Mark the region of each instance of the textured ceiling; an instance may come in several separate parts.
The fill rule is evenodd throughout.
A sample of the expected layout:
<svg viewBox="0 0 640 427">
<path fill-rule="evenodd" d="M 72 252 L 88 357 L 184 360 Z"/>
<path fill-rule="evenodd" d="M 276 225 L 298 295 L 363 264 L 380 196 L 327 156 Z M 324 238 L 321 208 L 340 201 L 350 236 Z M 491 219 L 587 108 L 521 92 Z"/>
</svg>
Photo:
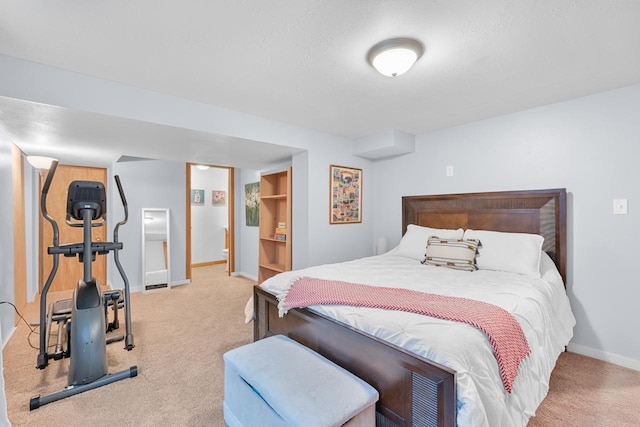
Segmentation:
<svg viewBox="0 0 640 427">
<path fill-rule="evenodd" d="M 351 138 L 355 138 L 389 129 L 417 134 L 612 89 L 640 82 L 640 0 L 488 0 L 316 1 L 252 0 L 175 2 L 169 1 L 101 2 L 0 0 L 0 53 L 159 92 Z M 401 77 L 390 78 L 379 75 L 366 62 L 367 49 L 385 38 L 412 36 L 424 42 L 426 52 L 413 69 Z"/>
</svg>

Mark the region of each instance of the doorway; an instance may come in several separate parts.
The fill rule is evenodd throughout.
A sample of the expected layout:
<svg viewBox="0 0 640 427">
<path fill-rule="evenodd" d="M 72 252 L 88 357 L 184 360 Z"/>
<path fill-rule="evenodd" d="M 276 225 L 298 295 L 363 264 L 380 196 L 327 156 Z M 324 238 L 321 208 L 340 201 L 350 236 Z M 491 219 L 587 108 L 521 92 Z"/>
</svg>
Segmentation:
<svg viewBox="0 0 640 427">
<path fill-rule="evenodd" d="M 211 165 L 198 165 L 187 162 L 186 169 L 186 217 L 187 221 L 186 234 L 186 279 L 192 279 L 192 267 L 197 267 L 216 264 L 226 264 L 227 275 L 231 275 L 234 271 L 234 168 Z"/>
</svg>

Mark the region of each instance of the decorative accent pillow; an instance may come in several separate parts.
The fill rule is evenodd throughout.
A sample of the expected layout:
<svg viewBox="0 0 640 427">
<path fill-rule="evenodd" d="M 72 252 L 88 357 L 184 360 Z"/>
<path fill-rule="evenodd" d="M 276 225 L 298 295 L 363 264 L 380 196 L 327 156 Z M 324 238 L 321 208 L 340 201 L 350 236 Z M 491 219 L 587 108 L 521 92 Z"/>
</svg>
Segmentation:
<svg viewBox="0 0 640 427">
<path fill-rule="evenodd" d="M 433 236 L 427 240 L 425 259 L 421 262 L 424 264 L 449 267 L 450 268 L 468 271 L 475 271 L 477 268 L 475 262 L 476 256 L 480 242 L 474 239 L 444 239 Z"/>
<path fill-rule="evenodd" d="M 544 239 L 542 236 L 534 234 L 501 232 L 480 230 L 465 230 L 464 239 L 476 239 L 482 242 L 476 261 L 478 269 L 512 272 L 538 278 L 540 277 L 540 256 Z"/>
<path fill-rule="evenodd" d="M 465 231 L 461 228 L 456 230 L 442 229 L 437 229 L 411 224 L 407 226 L 407 230 L 394 253 L 396 255 L 403 256 L 417 260 L 422 261 L 425 255 L 425 249 L 428 239 L 432 236 L 438 236 L 445 239 L 461 239 Z"/>
</svg>

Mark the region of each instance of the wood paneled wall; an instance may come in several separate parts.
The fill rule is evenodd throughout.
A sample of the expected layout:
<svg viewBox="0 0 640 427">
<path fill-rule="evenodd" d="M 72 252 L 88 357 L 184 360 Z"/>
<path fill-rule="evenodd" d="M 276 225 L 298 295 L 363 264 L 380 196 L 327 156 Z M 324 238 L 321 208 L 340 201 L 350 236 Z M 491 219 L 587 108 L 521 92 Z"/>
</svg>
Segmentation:
<svg viewBox="0 0 640 427">
<path fill-rule="evenodd" d="M 14 303 L 19 311 L 23 311 L 27 302 L 26 256 L 25 206 L 24 201 L 24 170 L 22 153 L 18 147 L 13 144 L 12 151 L 12 181 L 13 203 L 13 224 L 14 228 L 13 235 L 14 269 Z M 15 319 L 15 323 L 19 322 L 19 318 L 16 312 Z"/>
</svg>

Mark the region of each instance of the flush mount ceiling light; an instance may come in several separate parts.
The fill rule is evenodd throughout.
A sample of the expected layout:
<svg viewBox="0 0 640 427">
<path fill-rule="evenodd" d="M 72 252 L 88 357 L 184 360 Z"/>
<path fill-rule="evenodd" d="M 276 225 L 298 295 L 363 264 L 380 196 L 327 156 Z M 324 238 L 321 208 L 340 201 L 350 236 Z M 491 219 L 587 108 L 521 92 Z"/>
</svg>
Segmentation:
<svg viewBox="0 0 640 427">
<path fill-rule="evenodd" d="M 368 61 L 377 71 L 386 76 L 393 77 L 399 76 L 409 70 L 418 59 L 420 58 L 424 51 L 424 46 L 420 41 L 409 38 L 395 38 L 385 40 L 373 46 L 368 53 Z"/>
</svg>

